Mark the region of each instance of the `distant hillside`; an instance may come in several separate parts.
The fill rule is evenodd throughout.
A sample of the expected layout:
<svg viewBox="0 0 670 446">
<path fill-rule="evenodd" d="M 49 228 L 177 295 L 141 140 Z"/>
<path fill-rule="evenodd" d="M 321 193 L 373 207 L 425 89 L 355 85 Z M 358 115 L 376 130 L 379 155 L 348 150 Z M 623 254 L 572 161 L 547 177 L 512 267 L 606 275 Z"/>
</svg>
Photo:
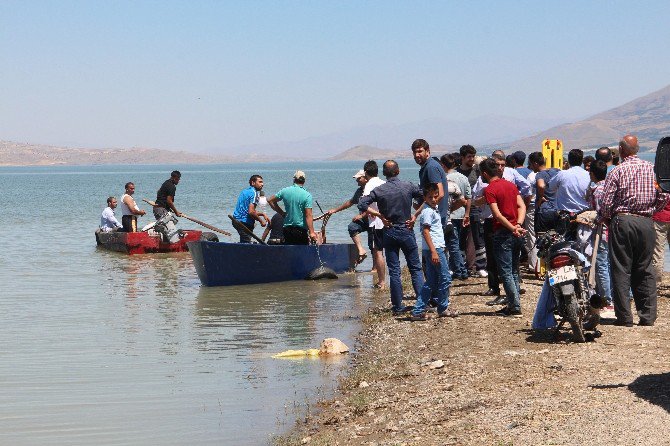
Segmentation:
<svg viewBox="0 0 670 446">
<path fill-rule="evenodd" d="M 298 154 L 302 154 L 302 158 L 323 159 L 333 159 L 348 148 L 358 146 L 380 147 L 393 152 L 405 153 L 414 139 L 423 138 L 432 144 L 447 144 L 460 146 L 467 143 L 478 145 L 500 141 L 510 141 L 566 120 L 530 118 L 526 119 L 492 115 L 462 121 L 437 118 L 426 119 L 419 121 L 394 125 L 371 125 L 354 128 L 339 132 L 311 137 L 297 141 L 262 144 L 228 148 L 237 152 L 251 152 L 294 157 Z"/>
<path fill-rule="evenodd" d="M 219 157 L 185 152 L 146 148 L 114 149 L 99 149 L 69 148 L 44 145 L 35 145 L 5 141 L 0 141 L 0 166 L 53 165 L 87 165 L 110 164 L 200 164 L 230 162 L 255 161 L 263 160 L 266 158 L 252 155 L 243 157 L 244 159 L 233 157 Z"/>
<path fill-rule="evenodd" d="M 660 139 L 665 136 L 670 136 L 670 84 L 669 86 L 620 106 L 598 114 L 581 121 L 553 127 L 529 137 L 505 144 L 499 144 L 503 148 L 507 147 L 528 152 L 540 150 L 542 139 L 562 139 L 566 148 L 593 148 L 616 145 L 621 137 L 629 133 L 637 135 L 642 149 L 647 150 L 655 149 Z"/>
<path fill-rule="evenodd" d="M 382 159 L 390 159 L 395 157 L 398 155 L 398 151 L 383 149 L 365 145 L 361 145 L 349 149 L 328 159 L 333 160 L 359 160 Z"/>
<path fill-rule="evenodd" d="M 398 159 L 406 159 L 412 157 L 412 151 L 408 148 L 401 151 L 384 149 L 365 145 L 361 145 L 352 148 L 330 158 L 328 160 L 366 160 L 373 159 L 377 160 Z M 431 145 L 431 152 L 433 156 L 440 156 L 446 153 L 450 153 L 458 150 L 458 147 L 441 145 Z"/>
</svg>

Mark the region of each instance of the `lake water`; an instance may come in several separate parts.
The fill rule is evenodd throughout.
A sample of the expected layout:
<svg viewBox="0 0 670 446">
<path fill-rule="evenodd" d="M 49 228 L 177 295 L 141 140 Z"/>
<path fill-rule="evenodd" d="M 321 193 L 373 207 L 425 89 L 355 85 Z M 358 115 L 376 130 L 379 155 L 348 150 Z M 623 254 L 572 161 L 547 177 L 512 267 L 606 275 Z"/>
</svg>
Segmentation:
<svg viewBox="0 0 670 446">
<path fill-rule="evenodd" d="M 263 174 L 268 195 L 290 184 L 296 166 L 307 172 L 307 187 L 325 209 L 342 204 L 356 189 L 352 175 L 362 166 L 361 162 L 185 166 L 117 166 L 0 168 L 0 227 L 4 229 L 3 254 L 0 258 L 0 327 L 0 445 L 150 445 L 265 444 L 272 434 L 283 432 L 320 397 L 328 396 L 337 383 L 337 375 L 346 361 L 300 360 L 274 360 L 270 355 L 285 350 L 317 347 L 324 337 L 338 337 L 352 348 L 358 317 L 370 300 L 371 275 L 344 275 L 337 281 L 284 283 L 253 286 L 202 288 L 188 254 L 127 256 L 97 249 L 93 233 L 108 195 L 122 196 L 125 181 L 136 183 L 136 199 L 155 199 L 156 190 L 175 167 L 183 172 L 176 196 L 177 208 L 192 216 L 235 233 L 227 217 L 234 208 L 237 195 L 253 173 Z M 346 226 L 354 212 L 337 213 L 328 224 L 330 241 L 349 241 Z M 406 178 L 416 179 L 418 170 L 411 160 L 402 164 Z M 187 228 L 196 226 L 183 218 L 178 226 Z M 141 217 L 140 224 L 149 223 L 149 217 Z"/>
<path fill-rule="evenodd" d="M 370 301 L 371 275 L 343 275 L 337 281 L 288 283 L 202 289 L 188 254 L 129 256 L 97 250 L 93 234 L 108 195 L 121 196 L 125 181 L 136 182 L 136 199 L 155 199 L 155 192 L 174 167 L 184 174 L 175 194 L 178 210 L 234 233 L 227 216 L 234 208 L 236 197 L 253 173 L 263 174 L 268 196 L 290 183 L 295 168 L 307 171 L 307 187 L 325 210 L 340 204 L 351 196 L 356 186 L 352 176 L 361 166 L 362 162 L 248 164 L 247 165 L 42 167 L 0 168 L 0 227 L 4 229 L 3 254 L 0 258 L 0 445 L 150 445 L 265 444 L 273 433 L 282 433 L 319 398 L 329 395 L 346 360 L 273 360 L 270 355 L 284 350 L 317 347 L 323 337 L 338 337 L 352 348 L 360 314 Z M 328 224 L 330 241 L 349 241 L 345 227 L 353 215 L 352 209 L 335 215 Z M 418 168 L 410 159 L 401 162 L 401 177 L 417 181 Z M 183 218 L 179 227 L 195 227 Z M 140 225 L 151 221 L 143 216 Z M 368 259 L 362 269 L 371 267 Z"/>
</svg>

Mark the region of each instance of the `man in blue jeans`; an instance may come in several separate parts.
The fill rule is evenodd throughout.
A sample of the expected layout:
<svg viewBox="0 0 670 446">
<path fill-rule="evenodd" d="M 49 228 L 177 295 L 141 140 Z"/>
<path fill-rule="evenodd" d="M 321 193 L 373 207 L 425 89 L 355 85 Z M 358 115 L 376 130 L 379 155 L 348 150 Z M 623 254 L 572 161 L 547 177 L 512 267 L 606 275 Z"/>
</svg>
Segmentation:
<svg viewBox="0 0 670 446">
<path fill-rule="evenodd" d="M 469 275 L 462 252 L 465 251 L 465 242 L 461 247 L 461 241 L 466 242 L 461 236 L 461 232 L 469 225 L 469 218 L 472 194 L 470 184 L 468 178 L 456 171 L 456 158 L 451 154 L 444 154 L 440 159 L 446 173 L 448 181 L 456 184 L 462 192 L 462 196 L 465 202 L 464 206 L 457 209 L 452 208 L 450 217 L 453 226 L 453 230 L 452 234 L 447 235 L 446 242 L 449 255 L 449 265 L 453 273 L 455 279 L 466 280 Z"/>
<path fill-rule="evenodd" d="M 493 217 L 493 236 L 494 256 L 496 260 L 498 273 L 507 297 L 507 306 L 497 312 L 502 315 L 516 317 L 521 317 L 519 274 L 518 269 L 525 230 L 521 227 L 525 218 L 525 204 L 516 186 L 512 183 L 501 178 L 495 159 L 488 158 L 480 164 L 481 177 L 488 185 L 484 191 L 484 196 L 491 209 Z"/>
<path fill-rule="evenodd" d="M 601 239 L 597 248 L 597 254 L 596 261 L 594 266 L 596 271 L 596 290 L 600 296 L 605 297 L 607 301 L 607 306 L 603 309 L 606 313 L 614 310 L 612 301 L 609 258 L 608 241 L 608 229 L 606 224 L 602 223 Z M 600 211 L 601 205 L 603 198 L 604 184 L 607 173 L 607 164 L 599 159 L 591 163 L 590 170 L 591 180 L 596 185 L 588 190 L 587 194 L 587 198 L 592 209 Z M 611 313 L 607 314 L 611 317 Z"/>
<path fill-rule="evenodd" d="M 402 249 L 412 280 L 412 284 L 416 295 L 418 297 L 424 282 L 418 248 L 414 232 L 410 227 L 413 222 L 412 218 L 412 199 L 422 199 L 422 195 L 418 186 L 409 182 L 403 181 L 398 178 L 400 172 L 398 164 L 393 160 L 387 160 L 383 166 L 383 173 L 386 178 L 387 182 L 374 188 L 370 194 L 361 198 L 358 207 L 361 212 L 370 211 L 370 214 L 381 218 L 385 226 L 383 232 L 383 243 L 390 279 L 390 286 L 392 309 L 394 316 L 408 311 L 409 307 L 404 306 L 402 302 L 403 295 L 399 254 Z M 369 206 L 373 203 L 377 203 L 380 212 L 375 211 Z"/>
</svg>

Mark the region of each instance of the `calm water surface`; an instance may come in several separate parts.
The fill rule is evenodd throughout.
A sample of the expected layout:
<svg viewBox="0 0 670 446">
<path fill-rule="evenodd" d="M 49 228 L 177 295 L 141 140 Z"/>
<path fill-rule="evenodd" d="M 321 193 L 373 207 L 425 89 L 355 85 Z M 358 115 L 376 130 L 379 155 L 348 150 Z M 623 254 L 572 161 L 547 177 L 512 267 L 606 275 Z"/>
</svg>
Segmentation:
<svg viewBox="0 0 670 446">
<path fill-rule="evenodd" d="M 188 254 L 127 256 L 96 249 L 93 233 L 108 195 L 121 196 L 125 181 L 136 182 L 136 199 L 155 199 L 155 192 L 174 167 L 184 174 L 175 195 L 178 208 L 192 216 L 233 232 L 226 215 L 232 213 L 237 195 L 253 172 L 264 175 L 268 195 L 289 184 L 296 166 L 307 172 L 307 187 L 326 210 L 349 198 L 356 187 L 352 176 L 363 163 L 336 163 L 182 166 L 117 166 L 0 168 L 1 208 L 0 225 L 5 231 L 0 267 L 0 327 L 0 444 L 29 445 L 103 445 L 265 444 L 272 434 L 284 431 L 317 398 L 330 394 L 344 362 L 316 360 L 273 360 L 270 355 L 288 349 L 317 347 L 323 337 L 338 337 L 352 347 L 358 316 L 366 306 L 371 293 L 370 275 L 343 275 L 338 281 L 292 283 L 202 289 Z M 353 210 L 335 215 L 329 223 L 329 239 L 347 241 L 346 225 L 353 215 Z M 416 181 L 418 169 L 411 160 L 402 164 L 405 177 Z M 178 226 L 187 228 L 195 226 L 183 219 Z M 152 220 L 142 216 L 140 225 Z"/>
</svg>

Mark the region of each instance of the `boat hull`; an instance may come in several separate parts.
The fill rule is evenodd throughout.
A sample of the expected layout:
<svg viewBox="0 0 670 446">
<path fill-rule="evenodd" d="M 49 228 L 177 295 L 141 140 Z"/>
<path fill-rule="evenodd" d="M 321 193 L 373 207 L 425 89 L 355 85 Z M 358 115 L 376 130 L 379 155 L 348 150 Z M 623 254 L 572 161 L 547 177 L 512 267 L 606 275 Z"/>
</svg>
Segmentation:
<svg viewBox="0 0 670 446">
<path fill-rule="evenodd" d="M 194 230 L 184 230 L 185 236 L 175 243 L 162 243 L 160 235 L 143 232 L 136 232 L 132 233 L 124 232 L 96 232 L 96 239 L 98 246 L 105 249 L 132 255 L 136 254 L 157 253 L 184 252 L 188 250 L 187 243 L 200 240 L 202 236 L 202 231 Z"/>
<path fill-rule="evenodd" d="M 275 282 L 305 279 L 311 271 L 320 266 L 317 250 L 314 246 L 298 245 L 270 245 L 199 241 L 187 243 L 192 257 L 199 279 L 204 286 L 223 286 Z M 340 274 L 354 267 L 358 254 L 354 244 L 323 244 L 318 247 L 320 257 L 324 265 Z"/>
</svg>

